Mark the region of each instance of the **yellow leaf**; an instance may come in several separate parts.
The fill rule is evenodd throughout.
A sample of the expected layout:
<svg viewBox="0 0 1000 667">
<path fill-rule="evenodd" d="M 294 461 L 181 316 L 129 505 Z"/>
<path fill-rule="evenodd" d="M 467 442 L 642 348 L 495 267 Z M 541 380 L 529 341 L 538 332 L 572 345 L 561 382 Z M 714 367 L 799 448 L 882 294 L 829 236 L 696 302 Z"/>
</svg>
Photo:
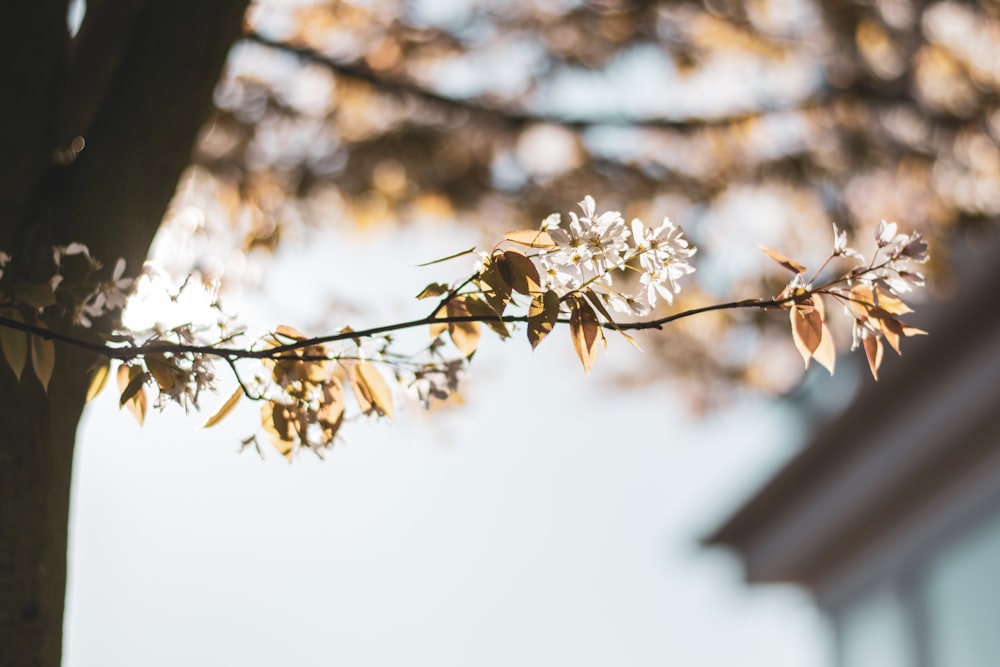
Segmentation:
<svg viewBox="0 0 1000 667">
<path fill-rule="evenodd" d="M 296 435 L 290 412 L 286 406 L 270 402 L 266 402 L 262 408 L 262 424 L 270 439 L 273 446 L 281 455 L 290 460 L 295 446 Z"/>
<path fill-rule="evenodd" d="M 238 386 L 230 396 L 210 418 L 204 423 L 203 428 L 208 428 L 217 424 L 232 411 L 239 401 L 243 394 L 243 388 Z"/>
<path fill-rule="evenodd" d="M 822 337 L 820 343 L 812 356 L 817 362 L 827 369 L 832 376 L 834 371 L 836 355 L 836 351 L 832 335 L 825 323 L 822 328 Z"/>
<path fill-rule="evenodd" d="M 144 360 L 147 369 L 153 377 L 161 390 L 169 390 L 173 388 L 176 382 L 171 366 L 162 355 L 147 355 Z"/>
<path fill-rule="evenodd" d="M 147 396 L 145 390 L 140 388 L 139 392 L 128 402 L 127 406 L 136 418 L 140 426 L 144 426 L 144 420 L 147 409 Z"/>
<path fill-rule="evenodd" d="M 339 379 L 335 377 L 323 385 L 323 400 L 318 412 L 318 421 L 323 428 L 329 430 L 329 441 L 333 438 L 343 419 L 345 409 L 343 387 Z"/>
<path fill-rule="evenodd" d="M 31 339 L 31 352 L 32 364 L 36 375 L 43 388 L 46 393 L 53 373 L 55 362 L 55 350 L 53 341 L 34 336 Z"/>
<path fill-rule="evenodd" d="M 466 357 L 471 357 L 476 350 L 481 337 L 481 328 L 479 323 L 474 321 L 467 322 L 448 322 L 448 328 L 449 334 L 457 349 Z M 456 297 L 447 304 L 447 317 L 466 317 L 471 315 L 467 305 L 465 297 Z"/>
<path fill-rule="evenodd" d="M 359 405 L 363 401 L 376 409 L 379 413 L 392 418 L 393 403 L 390 388 L 374 365 L 366 361 L 361 361 L 354 365 L 353 377 L 355 393 L 359 400 Z M 362 408 L 364 413 L 369 411 Z"/>
<path fill-rule="evenodd" d="M 6 327 L 0 327 L 0 347 L 9 366 L 19 382 L 28 356 L 28 333 Z M 6 314 L 8 318 L 23 323 L 21 316 L 15 311 L 8 311 Z"/>
<path fill-rule="evenodd" d="M 308 337 L 292 327 L 284 325 L 279 325 L 275 330 L 274 334 L 294 341 L 308 340 Z"/>
<path fill-rule="evenodd" d="M 576 301 L 573 306 L 570 319 L 570 331 L 574 347 L 587 375 L 596 356 L 597 344 L 600 332 L 600 327 L 596 315 L 591 307 L 583 301 Z"/>
<path fill-rule="evenodd" d="M 449 289 L 448 285 L 436 282 L 428 285 L 415 297 L 418 299 L 432 298 L 441 296 L 447 293 Z"/>
<path fill-rule="evenodd" d="M 449 329 L 447 323 L 434 323 L 429 325 L 430 338 L 435 339 Z M 440 319 L 447 317 L 447 311 L 445 307 L 442 307 L 435 312 L 434 317 Z"/>
<path fill-rule="evenodd" d="M 884 311 L 897 316 L 913 312 L 913 310 L 899 298 L 880 287 L 875 287 L 875 293 L 877 300 L 877 306 Z"/>
<path fill-rule="evenodd" d="M 759 245 L 758 247 L 769 257 L 778 263 L 784 268 L 794 273 L 799 274 L 804 273 L 808 270 L 806 267 L 778 252 L 772 249 Z"/>
<path fill-rule="evenodd" d="M 106 384 L 110 371 L 110 360 L 104 360 L 94 369 L 88 389 L 85 401 L 89 402 L 99 394 Z"/>
<path fill-rule="evenodd" d="M 547 232 L 539 230 L 520 230 L 516 231 L 508 232 L 504 235 L 505 239 L 516 244 L 534 248 L 554 248 L 556 245 Z"/>
<path fill-rule="evenodd" d="M 123 364 L 118 368 L 117 379 L 118 385 L 121 392 L 120 407 L 127 407 L 136 418 L 139 424 L 143 426 L 147 405 L 146 394 L 142 387 L 147 377 L 146 373 L 138 366 L 131 366 Z"/>
<path fill-rule="evenodd" d="M 850 288 L 850 300 L 848 304 L 855 313 L 867 313 L 877 316 L 873 311 L 877 309 L 885 313 L 896 316 L 914 312 L 901 299 L 881 288 L 865 284 L 856 284 Z"/>
</svg>

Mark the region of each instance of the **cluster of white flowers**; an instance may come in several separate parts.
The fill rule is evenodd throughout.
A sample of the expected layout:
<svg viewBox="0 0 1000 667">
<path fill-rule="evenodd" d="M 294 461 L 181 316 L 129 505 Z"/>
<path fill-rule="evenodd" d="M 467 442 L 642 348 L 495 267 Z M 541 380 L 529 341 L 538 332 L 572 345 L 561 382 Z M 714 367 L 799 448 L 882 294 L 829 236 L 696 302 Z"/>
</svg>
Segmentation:
<svg viewBox="0 0 1000 667">
<path fill-rule="evenodd" d="M 72 313 L 72 320 L 74 324 L 87 328 L 91 327 L 93 320 L 109 314 L 124 307 L 133 289 L 135 279 L 124 276 L 126 264 L 124 258 L 118 258 L 110 279 L 99 282 L 91 287 L 89 292 L 83 295 L 76 304 Z M 92 274 L 102 269 L 102 264 L 92 256 L 88 247 L 84 243 L 74 242 L 67 245 L 53 247 L 53 259 L 56 271 L 48 282 L 53 291 L 57 290 L 63 282 L 62 270 L 63 258 L 71 256 L 81 256 L 88 264 Z"/>
<path fill-rule="evenodd" d="M 860 262 L 847 276 L 848 286 L 861 286 L 871 291 L 873 301 L 877 301 L 878 288 L 884 288 L 891 296 L 906 293 L 925 284 L 925 277 L 912 266 L 928 261 L 928 245 L 920 232 L 899 233 L 897 223 L 881 220 L 875 233 L 876 249 L 870 263 L 861 253 L 846 246 L 846 233 L 833 224 L 834 238 L 833 256 L 850 257 Z M 848 304 L 845 309 L 854 319 L 852 331 L 852 350 L 862 346 L 867 338 L 878 338 L 884 335 L 883 325 L 862 313 L 864 309 L 851 308 Z"/>
<path fill-rule="evenodd" d="M 123 275 L 126 264 L 124 259 L 119 258 L 112 273 L 111 278 L 98 284 L 93 291 L 84 297 L 74 314 L 74 323 L 89 328 L 93 319 L 99 318 L 110 313 L 124 308 L 133 289 L 134 279 Z"/>
<path fill-rule="evenodd" d="M 154 406 L 162 411 L 169 402 L 173 402 L 183 407 L 186 413 L 192 408 L 199 410 L 198 400 L 202 391 L 215 392 L 215 365 L 212 359 L 202 354 L 180 354 L 166 359 L 165 363 L 169 364 L 169 370 L 164 374 L 167 378 L 153 376 L 159 391 Z"/>
<path fill-rule="evenodd" d="M 695 270 L 687 261 L 697 252 L 683 237 L 681 229 L 667 218 L 657 228 L 647 228 L 640 219 L 635 219 L 628 226 L 619 211 L 596 212 L 595 200 L 589 194 L 579 204 L 583 214 L 570 213 L 570 223 L 564 227 L 558 213 L 543 220 L 542 228 L 552 240 L 554 247 L 545 249 L 534 258 L 545 289 L 554 291 L 561 297 L 571 292 L 589 288 L 602 297 L 615 311 L 636 316 L 648 315 L 660 296 L 669 304 L 680 290 L 679 279 Z M 615 270 L 634 270 L 640 272 L 638 291 L 632 293 L 613 288 L 612 275 Z"/>
<path fill-rule="evenodd" d="M 0 251 L 0 278 L 1 280 L 4 274 L 4 269 L 11 259 L 11 257 L 7 252 Z"/>
<path fill-rule="evenodd" d="M 460 381 L 468 363 L 464 357 L 440 362 L 423 364 L 412 373 L 412 380 L 405 386 L 412 393 L 425 409 L 429 409 L 433 400 L 445 400 L 457 393 Z"/>
</svg>

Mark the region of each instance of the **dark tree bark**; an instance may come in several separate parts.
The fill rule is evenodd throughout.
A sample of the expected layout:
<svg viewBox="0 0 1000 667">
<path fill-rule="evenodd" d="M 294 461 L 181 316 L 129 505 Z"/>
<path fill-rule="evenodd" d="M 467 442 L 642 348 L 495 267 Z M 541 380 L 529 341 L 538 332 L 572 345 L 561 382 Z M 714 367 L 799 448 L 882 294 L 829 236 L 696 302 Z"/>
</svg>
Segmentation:
<svg viewBox="0 0 1000 667">
<path fill-rule="evenodd" d="M 238 35 L 247 0 L 90 0 L 88 15 L 76 41 L 69 38 L 66 26 L 67 0 L 36 0 L 7 7 L 0 28 L 0 89 L 5 93 L 0 135 L 0 248 L 15 255 L 10 271 L 26 277 L 36 273 L 51 244 L 78 241 L 88 244 L 94 255 L 109 262 L 124 256 L 133 271 L 139 268 L 189 157 L 200 126 L 210 109 L 212 92 L 233 39 Z M 59 347 L 56 367 L 47 395 L 29 371 L 18 382 L 6 364 L 0 364 L 0 666 L 55 667 L 60 664 L 65 586 L 68 507 L 75 433 L 88 382 L 89 355 Z M 53 153 L 67 148 L 76 135 L 85 138 L 86 148 L 69 164 L 58 165 Z"/>
</svg>

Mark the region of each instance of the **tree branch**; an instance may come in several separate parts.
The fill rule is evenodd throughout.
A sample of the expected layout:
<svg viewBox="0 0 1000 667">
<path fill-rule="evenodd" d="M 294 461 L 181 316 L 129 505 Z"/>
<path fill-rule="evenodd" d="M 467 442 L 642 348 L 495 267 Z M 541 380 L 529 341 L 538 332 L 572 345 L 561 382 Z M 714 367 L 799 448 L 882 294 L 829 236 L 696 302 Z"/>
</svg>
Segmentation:
<svg viewBox="0 0 1000 667">
<path fill-rule="evenodd" d="M 269 360 L 292 359 L 300 361 L 317 361 L 338 359 L 339 355 L 290 355 L 294 352 L 322 345 L 349 340 L 366 339 L 383 334 L 437 324 L 479 322 L 528 323 L 528 315 L 484 316 L 478 315 L 437 317 L 432 314 L 422 318 L 368 328 L 309 338 L 265 349 L 253 349 L 223 346 L 186 344 L 157 341 L 140 345 L 114 346 L 70 335 L 39 326 L 0 316 L 0 326 L 20 331 L 48 340 L 94 353 L 109 359 L 124 360 L 136 359 L 148 354 L 193 354 L 217 357 L 230 362 L 243 359 Z M 623 331 L 657 329 L 678 320 L 713 311 L 751 308 L 768 309 L 780 307 L 795 299 L 790 297 L 781 299 L 752 299 L 728 302 L 695 308 L 652 320 L 622 323 L 602 322 L 601 326 L 608 330 Z M 556 322 L 567 326 L 570 322 L 569 318 L 559 318 Z"/>
<path fill-rule="evenodd" d="M 748 111 L 718 118 L 692 118 L 676 119 L 654 118 L 637 118 L 622 114 L 573 118 L 560 115 L 527 112 L 490 105 L 475 100 L 446 96 L 409 81 L 388 78 L 361 63 L 348 63 L 330 57 L 308 46 L 291 44 L 269 38 L 257 32 L 250 32 L 243 35 L 244 40 L 295 55 L 307 61 L 324 66 L 341 76 L 365 82 L 390 94 L 415 97 L 452 110 L 469 113 L 511 126 L 519 127 L 535 123 L 550 123 L 577 130 L 598 126 L 620 126 L 694 131 L 703 128 L 728 128 L 777 113 L 820 108 L 832 102 L 835 98 L 827 93 L 807 98 L 785 108 Z"/>
</svg>

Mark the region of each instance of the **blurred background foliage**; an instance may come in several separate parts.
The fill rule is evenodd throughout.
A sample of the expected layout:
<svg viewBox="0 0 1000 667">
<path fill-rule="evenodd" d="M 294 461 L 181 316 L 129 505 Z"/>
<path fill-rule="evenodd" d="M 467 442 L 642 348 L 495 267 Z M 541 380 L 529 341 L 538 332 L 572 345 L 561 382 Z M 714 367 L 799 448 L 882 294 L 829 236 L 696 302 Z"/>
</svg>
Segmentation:
<svg viewBox="0 0 1000 667">
<path fill-rule="evenodd" d="M 169 225 L 217 241 L 196 257 L 194 268 L 216 275 L 234 258 L 273 252 L 283 239 L 318 226 L 350 224 L 361 228 L 459 223 L 476 230 L 483 248 L 491 247 L 504 231 L 536 226 L 549 212 L 570 210 L 588 192 L 600 207 L 656 223 L 667 214 L 699 245 L 696 275 L 673 308 L 776 294 L 787 278 L 754 248 L 757 243 L 773 247 L 815 268 L 832 246 L 831 221 L 854 231 L 853 246 L 868 252 L 873 229 L 883 217 L 927 234 L 942 275 L 949 238 L 987 226 L 1000 212 L 1000 4 L 994 0 L 716 0 L 701 2 L 638 0 L 295 1 L 261 0 L 253 4 L 216 94 L 216 111 L 202 132 L 196 155 L 168 217 Z M 747 385 L 772 392 L 786 392 L 803 374 L 783 316 L 735 311 L 687 320 L 640 341 L 659 362 L 621 381 L 640 382 L 652 376 L 677 378 L 696 409 Z M 219 256 L 218 238 L 232 240 L 231 257 Z M 441 255 L 455 251 L 443 236 Z"/>
</svg>

